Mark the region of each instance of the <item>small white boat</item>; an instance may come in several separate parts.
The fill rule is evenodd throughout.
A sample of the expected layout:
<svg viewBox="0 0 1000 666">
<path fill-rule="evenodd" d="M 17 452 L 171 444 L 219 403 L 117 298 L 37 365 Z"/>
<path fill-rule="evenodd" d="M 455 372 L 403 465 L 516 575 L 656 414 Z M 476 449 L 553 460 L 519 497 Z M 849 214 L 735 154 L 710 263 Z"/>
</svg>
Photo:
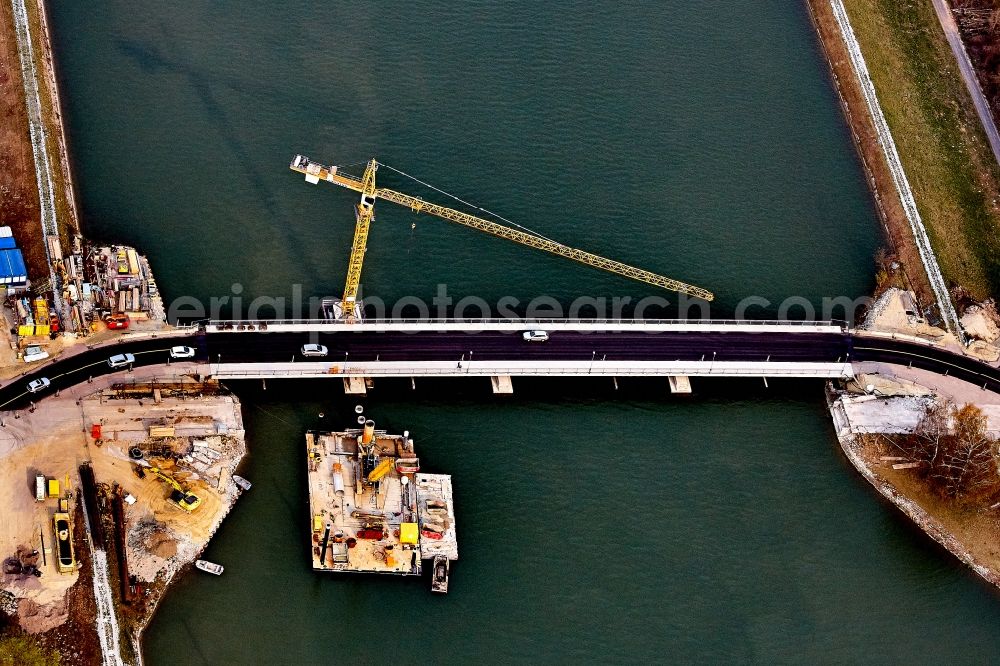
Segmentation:
<svg viewBox="0 0 1000 666">
<path fill-rule="evenodd" d="M 252 483 L 243 477 L 234 474 L 232 477 L 233 480 L 242 490 L 247 491 L 252 487 Z"/>
<path fill-rule="evenodd" d="M 199 559 L 195 563 L 196 567 L 201 570 L 216 575 L 221 575 L 225 569 L 222 565 Z"/>
</svg>

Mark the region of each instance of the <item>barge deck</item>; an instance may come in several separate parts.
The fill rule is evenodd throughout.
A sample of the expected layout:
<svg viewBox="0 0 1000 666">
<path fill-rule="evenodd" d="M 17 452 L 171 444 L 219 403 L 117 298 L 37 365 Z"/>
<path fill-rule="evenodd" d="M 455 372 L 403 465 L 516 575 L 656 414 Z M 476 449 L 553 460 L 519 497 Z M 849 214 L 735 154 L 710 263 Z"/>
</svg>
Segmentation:
<svg viewBox="0 0 1000 666">
<path fill-rule="evenodd" d="M 310 511 L 310 544 L 313 570 L 366 573 L 380 573 L 406 576 L 421 575 L 425 561 L 441 555 L 450 560 L 458 560 L 458 553 L 451 479 L 449 475 L 421 473 L 412 440 L 407 433 L 395 435 L 374 428 L 374 422 L 368 420 L 364 427 L 337 432 L 307 432 L 305 438 Z"/>
</svg>

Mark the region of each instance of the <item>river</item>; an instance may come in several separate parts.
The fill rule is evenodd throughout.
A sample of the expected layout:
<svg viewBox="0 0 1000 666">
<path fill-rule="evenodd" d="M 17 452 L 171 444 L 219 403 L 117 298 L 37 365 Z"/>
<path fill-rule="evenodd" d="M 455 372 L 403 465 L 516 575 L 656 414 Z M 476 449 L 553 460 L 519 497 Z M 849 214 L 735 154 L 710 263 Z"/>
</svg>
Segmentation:
<svg viewBox="0 0 1000 666">
<path fill-rule="evenodd" d="M 752 313 L 771 317 L 787 296 L 821 309 L 823 297 L 857 297 L 872 290 L 873 255 L 882 235 L 805 3 L 461 3 L 275 5 L 263 2 L 178 2 L 143 6 L 114 0 L 102 4 L 53 3 L 51 18 L 82 212 L 88 236 L 132 243 L 148 254 L 167 300 L 329 295 L 341 290 L 353 229 L 352 194 L 327 185 L 308 186 L 286 166 L 296 152 L 336 165 L 378 160 L 547 236 L 706 287 L 718 294 L 711 315 L 732 316 L 748 296 L 769 302 Z M 227 569 L 219 579 L 189 574 L 169 594 L 146 635 L 148 664 L 277 664 L 313 661 L 828 661 L 977 660 L 996 648 L 1000 605 L 992 592 L 910 525 L 861 481 L 839 453 L 817 382 L 696 381 L 693 398 L 671 398 L 665 381 L 540 382 L 515 379 L 515 396 L 498 400 L 483 381 L 379 383 L 365 405 L 382 426 L 413 431 L 425 468 L 454 474 L 461 555 L 448 597 L 431 597 L 427 581 L 318 576 L 307 568 L 303 430 L 341 427 L 353 419 L 338 384 L 240 384 L 251 451 L 244 474 L 254 481 L 206 552 Z M 579 295 L 640 299 L 656 293 L 643 286 L 380 203 L 365 259 L 364 292 L 393 304 L 406 297 L 430 302 L 444 284 L 449 296 L 525 302 L 544 294 L 565 308 Z M 378 182 L 431 199 L 445 198 L 384 167 Z"/>
</svg>

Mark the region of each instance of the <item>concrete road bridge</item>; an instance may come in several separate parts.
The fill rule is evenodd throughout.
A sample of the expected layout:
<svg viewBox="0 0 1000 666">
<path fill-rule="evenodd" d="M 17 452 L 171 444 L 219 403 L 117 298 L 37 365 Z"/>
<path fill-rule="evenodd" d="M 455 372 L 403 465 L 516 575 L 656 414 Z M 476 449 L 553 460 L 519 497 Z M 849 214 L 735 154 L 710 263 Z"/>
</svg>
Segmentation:
<svg viewBox="0 0 1000 666">
<path fill-rule="evenodd" d="M 687 391 L 689 376 L 777 378 L 781 377 L 850 378 L 854 373 L 852 362 L 871 361 L 905 364 L 960 378 L 1000 393 L 1000 370 L 974 358 L 916 338 L 854 330 L 837 322 L 805 322 L 676 320 L 369 320 L 358 324 L 332 320 L 209 321 L 156 334 L 133 334 L 67 354 L 34 367 L 0 386 L 0 409 L 17 409 L 46 394 L 27 394 L 26 383 L 40 376 L 50 378 L 52 392 L 110 372 L 128 373 L 110 368 L 105 360 L 113 354 L 133 353 L 138 366 L 170 363 L 168 349 L 179 344 L 195 348 L 196 356 L 185 370 L 221 380 L 254 379 L 341 379 L 347 392 L 363 392 L 365 378 L 490 377 L 497 392 L 510 392 L 512 376 L 540 376 L 669 377 L 672 390 Z M 301 347 L 309 342 L 325 345 L 330 352 L 323 358 L 302 356 Z M 521 337 L 525 330 L 544 330 L 550 335 L 547 342 L 527 342 Z"/>
</svg>

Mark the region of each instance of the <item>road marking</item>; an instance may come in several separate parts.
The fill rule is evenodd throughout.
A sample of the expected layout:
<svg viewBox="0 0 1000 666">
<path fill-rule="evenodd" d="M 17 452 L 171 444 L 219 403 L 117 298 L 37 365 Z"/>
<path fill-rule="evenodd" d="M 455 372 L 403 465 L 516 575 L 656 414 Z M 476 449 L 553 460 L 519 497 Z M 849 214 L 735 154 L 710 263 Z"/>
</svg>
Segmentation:
<svg viewBox="0 0 1000 666">
<path fill-rule="evenodd" d="M 920 354 L 898 350 L 891 350 L 866 347 L 855 347 L 855 349 L 862 350 L 880 352 L 886 352 L 906 355 L 927 360 L 935 363 L 939 363 L 950 366 L 959 370 L 977 375 L 990 381 L 996 383 L 1000 380 L 975 370 L 968 369 L 950 362 L 933 358 Z"/>
<path fill-rule="evenodd" d="M 100 360 L 78 368 L 50 377 L 51 381 L 67 376 L 85 369 L 107 364 L 107 360 Z M 9 404 L 29 395 L 29 392 L 25 391 L 4 403 L 0 404 L 0 408 L 6 407 Z M 169 352 L 169 348 L 165 349 L 138 351 L 133 353 L 133 355 Z M 132 364 L 129 364 L 129 369 L 132 369 Z"/>
</svg>

